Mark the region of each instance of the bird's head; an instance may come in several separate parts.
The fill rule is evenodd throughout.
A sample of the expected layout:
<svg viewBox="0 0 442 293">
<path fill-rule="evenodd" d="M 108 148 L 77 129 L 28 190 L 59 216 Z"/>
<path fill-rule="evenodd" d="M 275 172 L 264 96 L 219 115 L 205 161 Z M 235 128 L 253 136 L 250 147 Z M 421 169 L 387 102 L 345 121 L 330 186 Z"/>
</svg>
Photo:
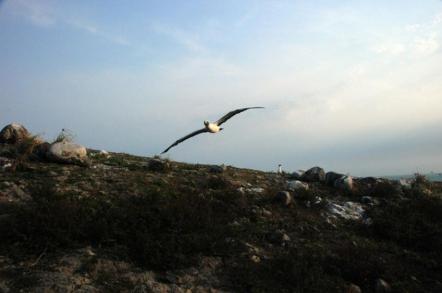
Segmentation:
<svg viewBox="0 0 442 293">
<path fill-rule="evenodd" d="M 205 119 L 204 124 L 206 127 L 208 126 L 210 122 L 206 120 Z"/>
</svg>

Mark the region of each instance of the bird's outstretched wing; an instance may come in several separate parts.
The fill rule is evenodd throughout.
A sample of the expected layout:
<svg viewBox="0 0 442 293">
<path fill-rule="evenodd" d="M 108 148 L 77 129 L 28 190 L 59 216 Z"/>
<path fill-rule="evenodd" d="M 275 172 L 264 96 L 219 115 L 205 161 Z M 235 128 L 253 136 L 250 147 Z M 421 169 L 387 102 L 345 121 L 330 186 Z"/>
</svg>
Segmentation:
<svg viewBox="0 0 442 293">
<path fill-rule="evenodd" d="M 240 113 L 247 110 L 252 109 L 265 108 L 263 107 L 246 107 L 248 108 L 243 108 L 235 110 L 232 111 L 228 113 L 222 117 L 217 121 L 215 122 L 218 126 L 226 122 L 227 120 Z"/>
<path fill-rule="evenodd" d="M 195 131 L 183 137 L 176 141 L 165 150 L 160 154 L 162 154 L 166 153 L 169 149 L 188 139 L 199 134 L 204 133 L 209 131 L 205 128 L 202 128 L 202 129 Z"/>
</svg>

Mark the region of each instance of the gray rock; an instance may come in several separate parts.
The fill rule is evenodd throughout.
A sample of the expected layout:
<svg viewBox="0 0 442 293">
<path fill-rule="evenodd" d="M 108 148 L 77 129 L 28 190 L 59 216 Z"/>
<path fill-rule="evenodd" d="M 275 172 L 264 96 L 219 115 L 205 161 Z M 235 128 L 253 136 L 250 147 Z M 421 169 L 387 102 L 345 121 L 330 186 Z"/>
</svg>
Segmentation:
<svg viewBox="0 0 442 293">
<path fill-rule="evenodd" d="M 302 182 L 303 181 L 312 182 L 324 182 L 325 180 L 325 173 L 323 169 L 319 167 L 313 167 L 305 172 L 301 177 Z"/>
<path fill-rule="evenodd" d="M 279 191 L 275 197 L 275 201 L 276 201 L 286 206 L 290 205 L 292 203 L 292 199 L 291 194 L 287 191 Z"/>
<path fill-rule="evenodd" d="M 299 181 L 300 180 L 296 180 L 292 181 L 288 181 L 287 183 L 287 186 L 288 190 L 292 191 L 301 190 L 309 190 L 309 185 L 307 183 Z"/>
<path fill-rule="evenodd" d="M 342 177 L 335 180 L 334 185 L 336 188 L 349 191 L 353 190 L 354 186 L 353 181 L 353 177 L 351 176 L 342 176 Z"/>
<path fill-rule="evenodd" d="M 389 284 L 384 280 L 379 278 L 379 279 L 376 280 L 375 285 L 375 292 L 378 293 L 383 293 L 390 292 L 391 290 L 391 288 Z"/>
<path fill-rule="evenodd" d="M 352 202 L 345 202 L 344 204 L 333 202 L 329 202 L 327 206 L 327 210 L 329 214 L 333 216 L 338 217 L 349 220 L 362 220 L 365 211 L 362 207 L 360 203 Z"/>
<path fill-rule="evenodd" d="M 296 180 L 300 180 L 301 178 L 302 173 L 300 172 L 295 172 L 297 171 L 293 172 L 288 176 L 289 179 Z"/>
<path fill-rule="evenodd" d="M 340 178 L 344 176 L 344 175 L 339 173 L 333 172 L 327 172 L 325 175 L 325 181 L 326 185 L 330 186 L 334 186 L 335 185 L 335 181 Z"/>
<path fill-rule="evenodd" d="M 62 142 L 57 142 L 52 144 L 49 148 L 47 155 L 50 160 L 57 162 L 63 163 L 78 164 L 82 164 L 87 162 L 87 151 L 85 147 L 75 143 L 64 141 L 60 141 Z"/>
<path fill-rule="evenodd" d="M 26 128 L 20 124 L 14 123 L 13 123 L 4 127 L 0 132 L 0 143 L 14 144 L 18 143 L 22 141 L 30 136 L 30 134 Z"/>
</svg>

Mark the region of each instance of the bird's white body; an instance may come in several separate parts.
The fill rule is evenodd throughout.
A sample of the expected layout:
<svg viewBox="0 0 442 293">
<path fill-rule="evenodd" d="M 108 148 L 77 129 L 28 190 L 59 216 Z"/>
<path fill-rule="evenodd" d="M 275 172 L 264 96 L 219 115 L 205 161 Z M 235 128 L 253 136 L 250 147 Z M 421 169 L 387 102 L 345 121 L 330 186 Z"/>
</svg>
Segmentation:
<svg viewBox="0 0 442 293">
<path fill-rule="evenodd" d="M 215 122 L 213 123 L 212 123 L 208 121 L 204 121 L 204 128 L 195 131 L 179 139 L 162 152 L 162 154 L 166 153 L 169 149 L 188 139 L 197 135 L 200 134 L 209 132 L 210 133 L 217 133 L 224 129 L 219 126 L 221 125 L 234 116 L 238 114 L 247 110 L 251 109 L 264 108 L 262 107 L 246 107 L 248 108 L 243 108 L 234 110 L 228 113 Z"/>
<path fill-rule="evenodd" d="M 221 129 L 217 124 L 213 123 L 209 123 L 206 125 L 204 126 L 210 131 L 208 132 L 215 133 L 216 133 L 220 131 Z"/>
</svg>

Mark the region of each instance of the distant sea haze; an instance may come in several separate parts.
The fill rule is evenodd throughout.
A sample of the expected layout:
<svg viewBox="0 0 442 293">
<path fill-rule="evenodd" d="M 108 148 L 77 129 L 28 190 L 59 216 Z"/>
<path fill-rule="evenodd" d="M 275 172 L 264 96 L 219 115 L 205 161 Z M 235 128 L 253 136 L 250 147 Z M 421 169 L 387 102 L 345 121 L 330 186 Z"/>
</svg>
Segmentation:
<svg viewBox="0 0 442 293">
<path fill-rule="evenodd" d="M 432 173 L 422 174 L 430 181 L 435 181 L 442 182 L 442 172 L 430 172 Z M 381 177 L 395 180 L 406 179 L 410 179 L 414 177 L 413 173 L 408 175 L 399 175 L 383 176 Z"/>
</svg>

